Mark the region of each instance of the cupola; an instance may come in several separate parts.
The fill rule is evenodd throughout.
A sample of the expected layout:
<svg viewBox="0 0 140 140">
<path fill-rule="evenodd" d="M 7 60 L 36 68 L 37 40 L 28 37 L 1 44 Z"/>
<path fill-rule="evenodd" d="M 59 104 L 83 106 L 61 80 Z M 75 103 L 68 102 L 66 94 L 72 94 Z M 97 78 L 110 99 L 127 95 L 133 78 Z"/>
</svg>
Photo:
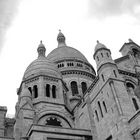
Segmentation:
<svg viewBox="0 0 140 140">
<path fill-rule="evenodd" d="M 112 59 L 110 50 L 103 44 L 98 41 L 97 42 L 97 43 L 95 47 L 94 55 L 93 56 L 96 62 L 97 66 L 97 72 L 99 70 L 101 66 L 107 63 L 114 63 L 114 61 Z"/>
<path fill-rule="evenodd" d="M 61 31 L 60 29 L 59 32 L 59 33 L 57 37 L 58 45 L 58 47 L 61 47 L 66 46 L 65 39 L 65 37 Z"/>
<path fill-rule="evenodd" d="M 46 49 L 43 43 L 42 42 L 41 40 L 37 50 L 38 54 L 38 58 L 31 63 L 27 68 L 24 74 L 23 80 L 33 77 L 40 75 L 44 75 L 60 78 L 61 76 L 61 75 L 57 68 L 57 66 L 51 61 L 46 58 L 45 53 Z"/>
<path fill-rule="evenodd" d="M 88 62 L 84 55 L 80 52 L 74 48 L 66 45 L 65 41 L 66 39 L 64 35 L 61 31 L 60 29 L 57 37 L 58 47 L 53 50 L 53 51 L 48 54 L 47 59 L 52 61 L 55 62 L 60 60 L 73 59 L 73 60 L 76 59 L 80 60 L 84 62 L 88 63 Z"/>
<path fill-rule="evenodd" d="M 42 44 L 42 40 L 41 40 L 37 50 L 38 54 L 38 57 L 45 57 L 46 48 L 45 47 L 43 43 Z"/>
</svg>

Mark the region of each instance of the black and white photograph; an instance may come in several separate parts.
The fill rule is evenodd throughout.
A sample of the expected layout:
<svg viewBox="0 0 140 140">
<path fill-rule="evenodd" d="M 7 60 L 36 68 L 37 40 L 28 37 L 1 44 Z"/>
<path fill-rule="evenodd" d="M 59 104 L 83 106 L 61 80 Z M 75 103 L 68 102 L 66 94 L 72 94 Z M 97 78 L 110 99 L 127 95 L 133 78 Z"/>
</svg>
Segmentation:
<svg viewBox="0 0 140 140">
<path fill-rule="evenodd" d="M 140 0 L 0 0 L 0 140 L 140 140 Z"/>
</svg>

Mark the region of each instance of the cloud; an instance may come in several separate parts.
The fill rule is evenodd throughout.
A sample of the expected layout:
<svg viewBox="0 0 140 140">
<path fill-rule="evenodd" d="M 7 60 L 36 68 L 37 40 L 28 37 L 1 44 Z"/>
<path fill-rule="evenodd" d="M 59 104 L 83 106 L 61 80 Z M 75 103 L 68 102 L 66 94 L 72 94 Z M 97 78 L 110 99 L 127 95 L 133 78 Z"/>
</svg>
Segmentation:
<svg viewBox="0 0 140 140">
<path fill-rule="evenodd" d="M 89 4 L 88 2 L 89 8 L 89 12 L 90 16 L 93 16 L 97 18 L 105 18 L 109 16 L 113 16 L 125 14 L 129 14 L 136 17 L 140 17 L 140 0 L 89 0 Z"/>
<path fill-rule="evenodd" d="M 14 18 L 16 13 L 17 13 L 17 8 L 20 0 L 0 0 L 0 52 L 3 45 L 6 32 L 8 28 L 11 24 Z"/>
</svg>

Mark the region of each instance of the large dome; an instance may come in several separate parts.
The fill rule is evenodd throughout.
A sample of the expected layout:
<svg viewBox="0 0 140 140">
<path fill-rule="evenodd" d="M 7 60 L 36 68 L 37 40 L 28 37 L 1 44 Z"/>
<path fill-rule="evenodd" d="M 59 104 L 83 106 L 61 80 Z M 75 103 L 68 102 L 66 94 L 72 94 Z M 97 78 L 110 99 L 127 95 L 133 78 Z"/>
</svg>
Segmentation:
<svg viewBox="0 0 140 140">
<path fill-rule="evenodd" d="M 85 57 L 82 53 L 75 49 L 66 45 L 65 40 L 65 36 L 60 32 L 62 31 L 60 31 L 57 37 L 58 45 L 58 47 L 48 54 L 47 59 L 53 61 L 53 62 L 66 59 L 77 59 L 88 63 L 87 59 Z"/>
<path fill-rule="evenodd" d="M 65 46 L 60 46 L 62 47 L 58 47 L 48 54 L 47 59 L 53 61 L 53 62 L 56 61 L 64 59 L 72 59 L 70 58 L 75 59 L 81 60 L 88 63 L 87 59 L 85 57 L 82 53 L 75 49 L 71 47 Z"/>
<path fill-rule="evenodd" d="M 54 63 L 48 60 L 47 59 L 45 56 L 45 48 L 43 44 L 42 45 L 42 41 L 38 48 L 38 55 L 39 55 L 37 59 L 32 62 L 27 68 L 24 74 L 23 80 L 24 79 L 26 79 L 30 77 L 35 76 L 40 74 L 47 75 L 54 77 L 60 78 L 61 76 L 61 75 L 56 66 Z"/>
</svg>

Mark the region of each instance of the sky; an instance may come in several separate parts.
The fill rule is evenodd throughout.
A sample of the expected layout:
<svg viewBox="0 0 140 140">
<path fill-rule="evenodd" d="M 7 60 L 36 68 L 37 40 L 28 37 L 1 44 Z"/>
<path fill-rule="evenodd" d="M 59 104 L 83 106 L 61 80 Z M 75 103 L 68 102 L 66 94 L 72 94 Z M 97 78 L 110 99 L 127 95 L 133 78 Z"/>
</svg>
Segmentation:
<svg viewBox="0 0 140 140">
<path fill-rule="evenodd" d="M 94 59 L 93 60 L 94 49 L 97 40 L 104 44 L 111 50 L 113 59 L 121 57 L 119 50 L 126 41 L 127 43 L 129 38 L 138 44 L 140 44 L 140 1 L 138 0 L 11 0 L 0 0 L 0 67 L 1 65 L 0 72 L 0 106 L 7 106 L 8 109 L 7 116 L 12 116 L 15 112 L 15 105 L 17 101 L 17 88 L 19 88 L 22 78 L 27 67 L 31 62 L 37 58 L 37 48 L 41 39 L 46 47 L 46 55 L 50 52 L 57 47 L 57 40 L 56 40 L 59 28 L 65 36 L 67 45 L 75 48 L 85 55 L 88 60 L 94 67 L 96 70 L 96 65 Z"/>
</svg>

